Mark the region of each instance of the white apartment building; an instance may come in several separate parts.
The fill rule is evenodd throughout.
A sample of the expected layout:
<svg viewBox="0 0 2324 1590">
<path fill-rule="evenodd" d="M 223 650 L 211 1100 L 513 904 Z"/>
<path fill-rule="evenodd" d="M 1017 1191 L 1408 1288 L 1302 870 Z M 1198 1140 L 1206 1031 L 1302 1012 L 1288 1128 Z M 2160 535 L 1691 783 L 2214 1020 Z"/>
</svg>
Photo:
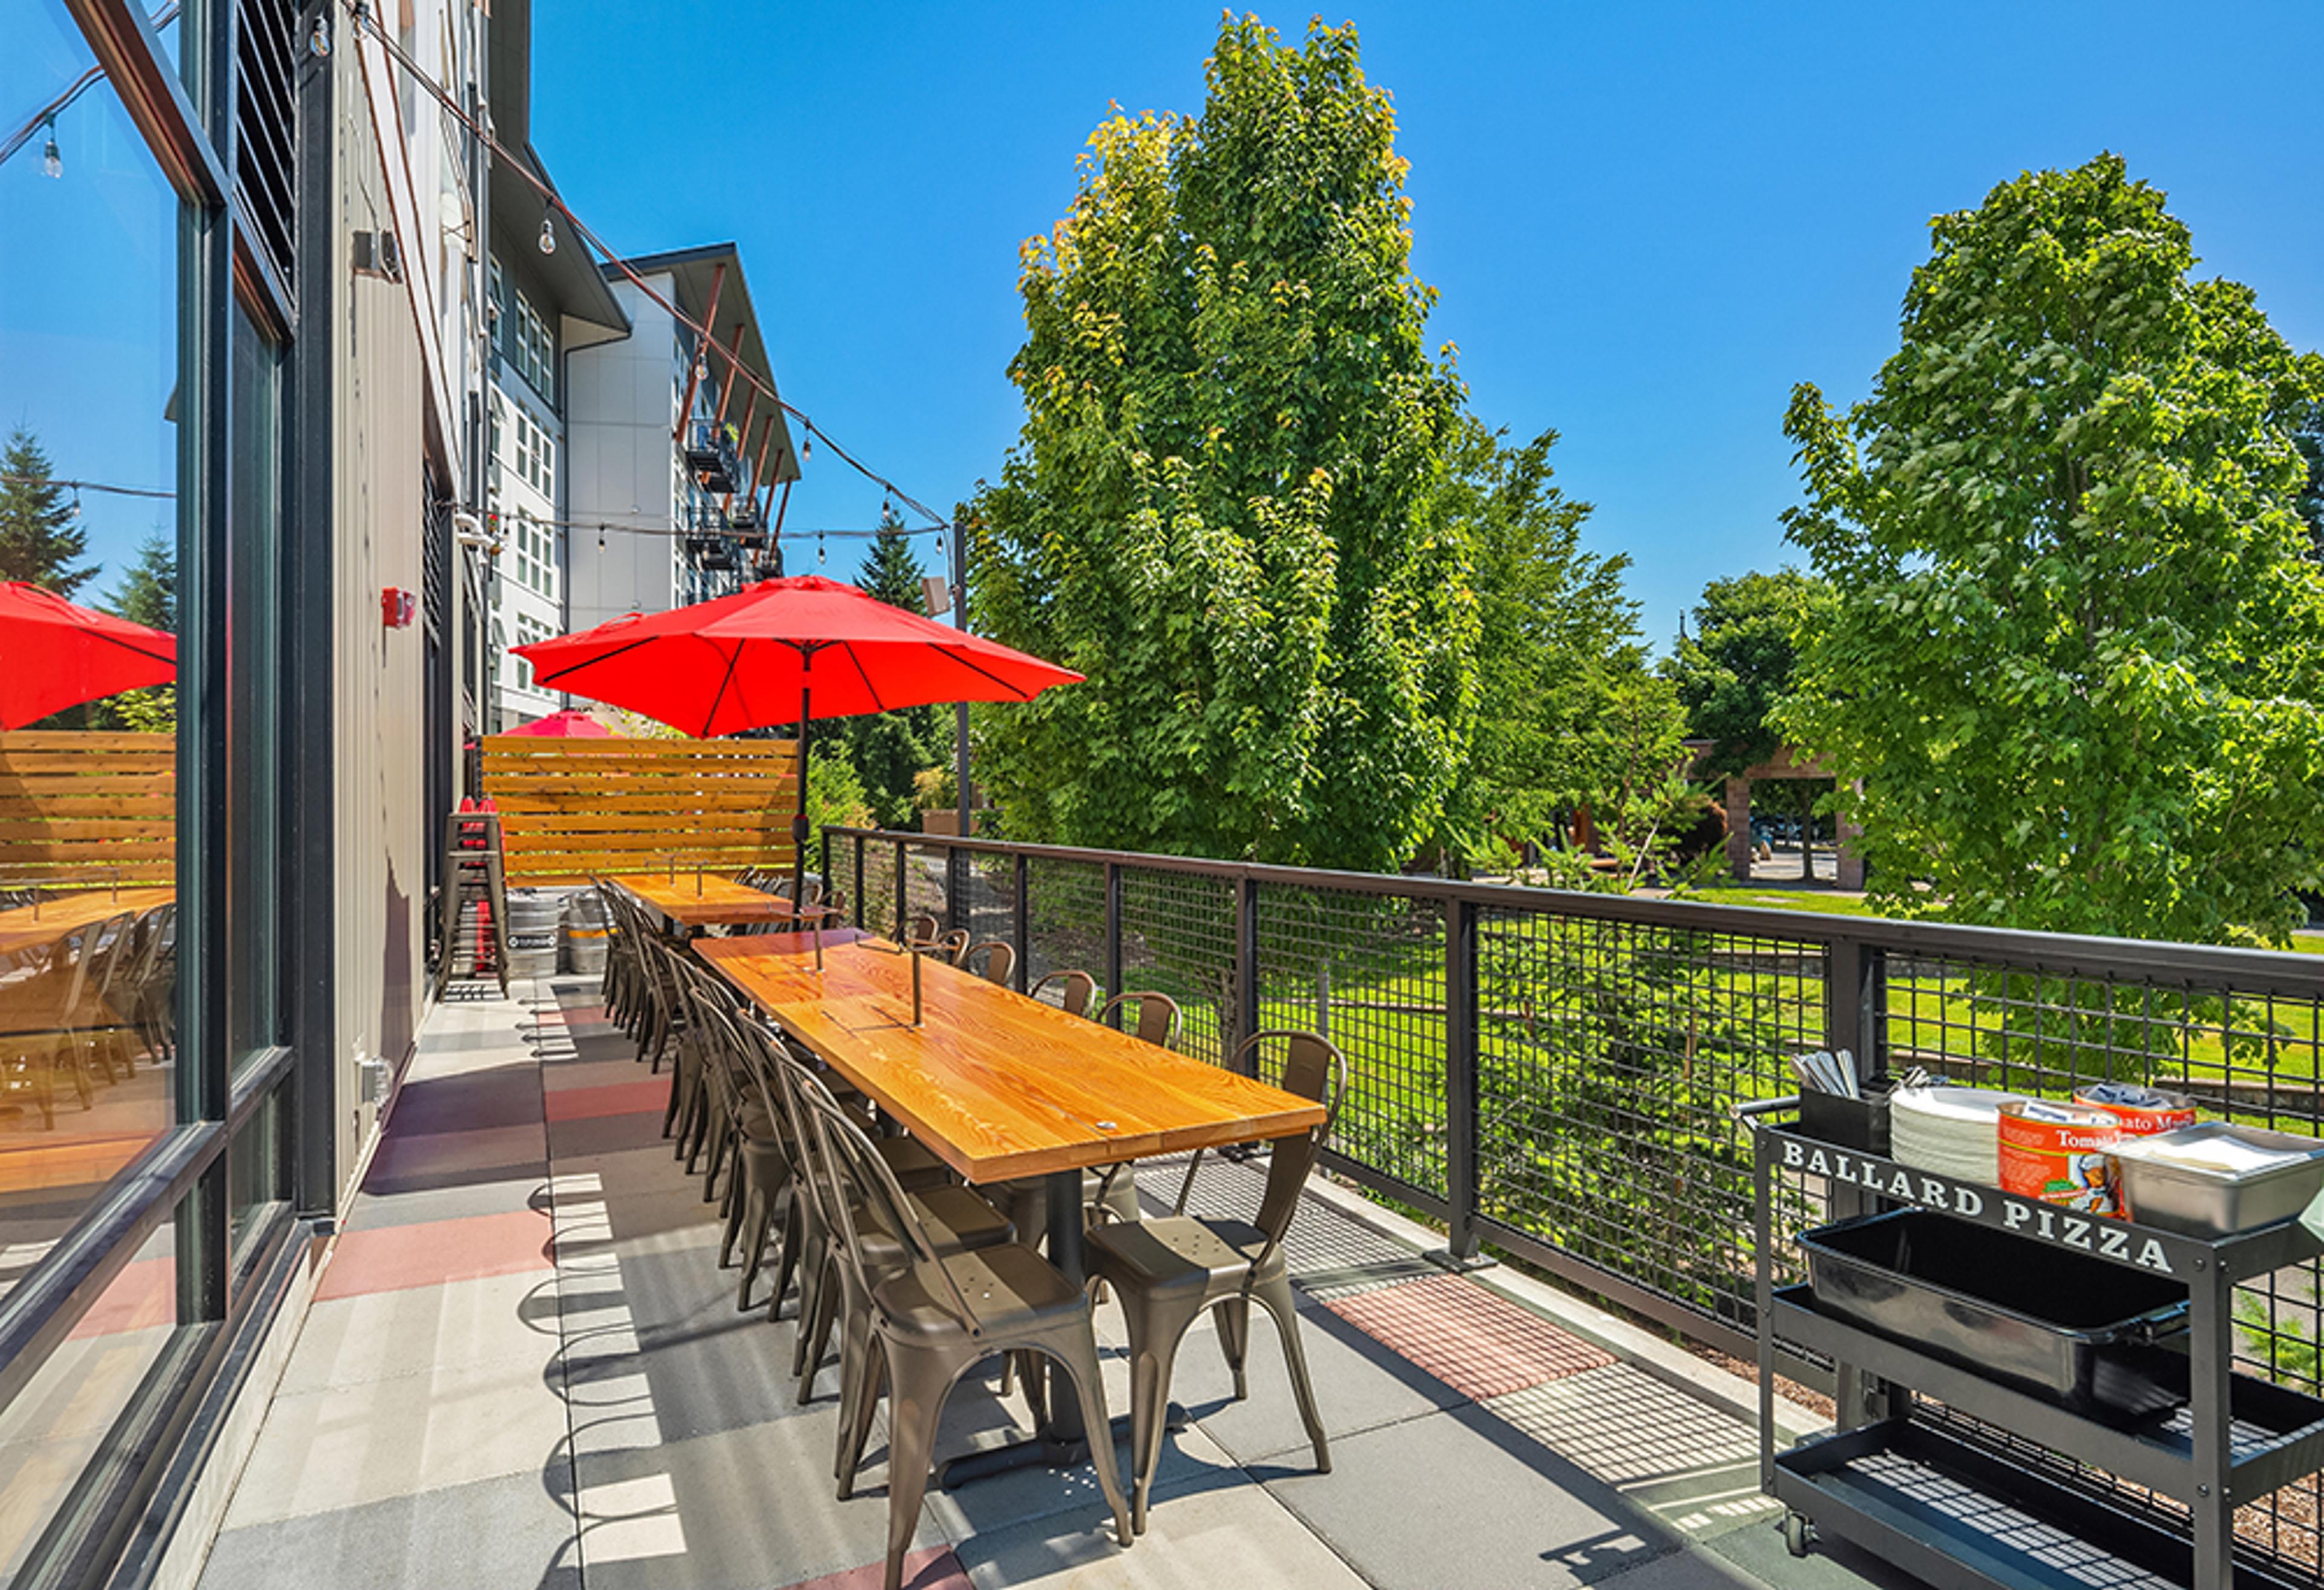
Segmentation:
<svg viewBox="0 0 2324 1590">
<path fill-rule="evenodd" d="M 630 612 L 655 612 L 714 596 L 781 570 L 773 532 L 781 513 L 782 492 L 800 473 L 793 437 L 779 407 L 744 381 L 728 379 L 726 359 L 708 353 L 656 298 L 702 325 L 771 392 L 776 384 L 735 245 L 724 244 L 629 260 L 604 272 L 614 300 L 632 329 L 625 340 L 571 348 L 567 355 L 566 616 L 569 628 L 585 628 Z"/>
</svg>

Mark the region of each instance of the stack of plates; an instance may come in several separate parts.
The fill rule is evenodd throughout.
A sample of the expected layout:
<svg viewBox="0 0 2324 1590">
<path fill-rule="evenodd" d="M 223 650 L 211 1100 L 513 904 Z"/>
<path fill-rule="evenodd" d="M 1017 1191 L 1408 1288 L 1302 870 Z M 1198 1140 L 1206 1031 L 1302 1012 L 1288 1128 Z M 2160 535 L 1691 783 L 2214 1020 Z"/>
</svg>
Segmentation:
<svg viewBox="0 0 2324 1590">
<path fill-rule="evenodd" d="M 1960 1179 L 1990 1185 L 1998 1181 L 1998 1127 L 2000 1108 L 2004 1104 L 2024 1102 L 2024 1095 L 1998 1090 L 1934 1086 L 1896 1088 L 1891 1095 L 1891 1157 L 1900 1162 Z"/>
</svg>

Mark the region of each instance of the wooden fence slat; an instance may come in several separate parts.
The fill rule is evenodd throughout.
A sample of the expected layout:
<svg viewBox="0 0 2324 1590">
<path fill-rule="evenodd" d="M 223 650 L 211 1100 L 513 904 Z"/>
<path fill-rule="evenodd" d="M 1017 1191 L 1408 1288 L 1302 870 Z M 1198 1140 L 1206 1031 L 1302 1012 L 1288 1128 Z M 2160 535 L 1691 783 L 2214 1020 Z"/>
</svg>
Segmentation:
<svg viewBox="0 0 2324 1590">
<path fill-rule="evenodd" d="M 578 883 L 594 873 L 702 869 L 722 872 L 790 864 L 789 818 L 798 800 L 796 746 L 790 742 L 594 739 L 568 741 L 496 736 L 484 741 L 484 790 L 501 814 L 508 877 L 520 883 Z"/>
<path fill-rule="evenodd" d="M 175 738 L 174 735 L 42 731 L 0 734 L 0 878 L 52 877 L 78 874 L 171 883 L 175 871 Z"/>
</svg>

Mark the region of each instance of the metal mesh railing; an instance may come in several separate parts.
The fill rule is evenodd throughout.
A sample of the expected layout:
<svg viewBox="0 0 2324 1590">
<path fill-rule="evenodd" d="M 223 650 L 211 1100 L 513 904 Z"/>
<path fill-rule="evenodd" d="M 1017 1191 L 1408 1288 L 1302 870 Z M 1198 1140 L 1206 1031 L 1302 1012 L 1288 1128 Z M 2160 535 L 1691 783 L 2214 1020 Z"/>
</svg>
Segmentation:
<svg viewBox="0 0 2324 1590">
<path fill-rule="evenodd" d="M 1376 1190 L 1446 1211 L 1451 1248 L 1466 1254 L 1482 1236 L 1570 1275 L 1652 1317 L 1731 1350 L 1754 1324 L 1751 1158 L 1731 1106 L 1795 1092 L 1788 1055 L 1844 1045 L 1895 1073 L 1914 1065 L 1956 1079 L 2060 1098 L 2092 1080 L 2135 1080 L 2190 1092 L 2214 1113 L 2299 1134 L 2324 1135 L 2324 958 L 2003 932 L 1022 846 L 837 832 L 834 844 L 861 852 L 867 927 L 890 927 L 899 856 L 911 908 L 950 920 L 951 889 L 973 932 L 1015 940 L 1030 984 L 1050 970 L 1079 966 L 1107 988 L 1159 989 L 1181 1003 L 1185 1052 L 1220 1064 L 1249 1025 L 1315 1029 L 1341 1046 L 1351 1068 L 1333 1162 Z M 2236 1298 L 2239 1369 L 2324 1397 L 2324 1276 L 2311 1262 L 2245 1285 Z M 2241 1550 L 2291 1582 L 2324 1585 L 2324 1481 L 2310 1477 L 2246 1505 L 2236 1519 Z M 1776 1273 L 1796 1275 L 1792 1235 L 1825 1217 L 1826 1189 L 1794 1177 L 1775 1188 Z M 2099 1474 L 2076 1472 L 2116 1502 L 2172 1511 Z"/>
</svg>

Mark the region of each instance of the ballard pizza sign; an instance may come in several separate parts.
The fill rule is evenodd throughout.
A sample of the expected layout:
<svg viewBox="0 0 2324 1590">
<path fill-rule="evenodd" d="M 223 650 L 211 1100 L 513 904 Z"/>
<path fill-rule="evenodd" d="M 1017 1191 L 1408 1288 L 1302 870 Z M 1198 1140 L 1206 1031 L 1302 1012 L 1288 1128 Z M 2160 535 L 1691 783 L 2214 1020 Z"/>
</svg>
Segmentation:
<svg viewBox="0 0 2324 1590">
<path fill-rule="evenodd" d="M 2187 1242 L 2117 1220 L 2093 1217 L 1989 1187 L 1966 1183 L 1810 1139 L 1770 1130 L 1762 1133 L 1763 1143 L 1771 1144 L 1782 1169 L 1902 1202 L 1913 1204 L 2034 1240 L 2166 1275 L 2183 1276 L 2182 1263 L 2208 1258 L 2208 1244 Z"/>
</svg>

